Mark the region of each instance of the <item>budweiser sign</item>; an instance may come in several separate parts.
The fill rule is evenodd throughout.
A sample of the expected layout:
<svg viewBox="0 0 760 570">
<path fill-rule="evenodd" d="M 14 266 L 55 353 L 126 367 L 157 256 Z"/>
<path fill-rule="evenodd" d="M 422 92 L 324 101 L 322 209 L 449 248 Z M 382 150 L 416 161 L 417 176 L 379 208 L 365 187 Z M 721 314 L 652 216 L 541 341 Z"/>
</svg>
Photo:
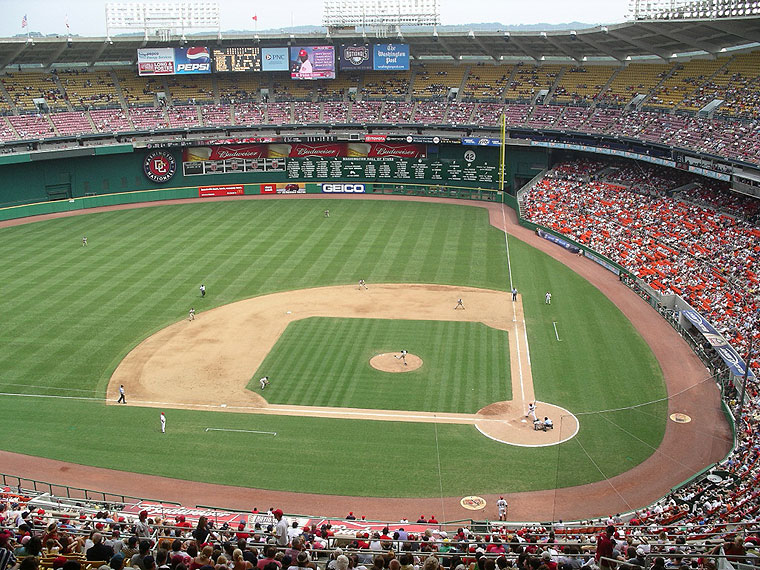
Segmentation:
<svg viewBox="0 0 760 570">
<path fill-rule="evenodd" d="M 392 144 L 374 143 L 370 151 L 369 156 L 382 158 L 387 157 L 414 158 L 426 157 L 426 149 L 425 145 L 415 144 Z"/>
<path fill-rule="evenodd" d="M 315 156 L 316 157 L 336 157 L 345 156 L 345 145 L 341 144 L 326 143 L 324 144 L 308 144 L 302 143 L 293 145 L 290 152 L 290 157 L 298 158 Z"/>
</svg>

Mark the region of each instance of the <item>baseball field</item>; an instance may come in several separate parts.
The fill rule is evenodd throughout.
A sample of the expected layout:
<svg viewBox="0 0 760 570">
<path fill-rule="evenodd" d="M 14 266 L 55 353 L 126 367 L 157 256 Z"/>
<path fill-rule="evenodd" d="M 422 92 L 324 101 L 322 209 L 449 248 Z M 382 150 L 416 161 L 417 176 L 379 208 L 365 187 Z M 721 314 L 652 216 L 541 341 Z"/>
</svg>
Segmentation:
<svg viewBox="0 0 760 570">
<path fill-rule="evenodd" d="M 331 200 L 329 219 L 320 200 L 253 200 L 182 204 L 88 214 L 0 229 L 5 248 L 0 273 L 0 425 L 3 450 L 78 464 L 193 481 L 271 490 L 368 497 L 432 497 L 531 491 L 587 484 L 627 472 L 654 454 L 665 433 L 668 406 L 662 372 L 652 352 L 625 316 L 596 288 L 561 263 L 490 225 L 488 211 L 471 205 L 399 201 Z M 526 333 L 530 378 L 524 383 L 538 401 L 568 412 L 553 418 L 559 445 L 513 446 L 485 436 L 471 421 L 412 421 L 415 413 L 470 416 L 496 402 L 521 401 L 516 391 L 515 330 L 518 315 Z M 403 348 L 422 362 L 412 371 L 396 374 L 369 365 L 374 355 L 399 353 Z M 125 384 L 128 405 L 115 405 L 117 383 Z M 519 312 L 511 305 L 510 285 L 519 289 Z M 160 433 L 158 407 L 167 414 L 167 434 Z M 360 410 L 344 417 L 309 410 Z M 372 414 L 383 410 L 409 414 L 380 419 Z M 503 312 L 504 327 L 488 320 Z M 279 405 L 303 412 L 274 413 Z M 262 375 L 271 378 L 268 388 L 258 386 Z M 187 320 L 190 307 L 196 309 L 196 321 Z M 553 293 L 551 306 L 544 302 L 545 291 Z M 461 297 L 466 309 L 453 309 Z M 235 391 L 226 383 L 235 374 Z M 155 352 L 140 352 L 152 342 Z M 356 287 L 365 278 L 369 290 Z"/>
</svg>

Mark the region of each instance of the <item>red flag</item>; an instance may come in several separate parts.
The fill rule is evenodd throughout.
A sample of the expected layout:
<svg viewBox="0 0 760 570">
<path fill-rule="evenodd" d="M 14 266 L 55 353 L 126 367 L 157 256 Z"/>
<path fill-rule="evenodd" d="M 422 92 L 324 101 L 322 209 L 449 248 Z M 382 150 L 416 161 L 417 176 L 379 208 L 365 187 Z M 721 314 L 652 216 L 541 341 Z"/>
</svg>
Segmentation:
<svg viewBox="0 0 760 570">
<path fill-rule="evenodd" d="M 256 21 L 258 20 L 257 15 L 253 15 L 252 18 L 252 20 Z"/>
</svg>

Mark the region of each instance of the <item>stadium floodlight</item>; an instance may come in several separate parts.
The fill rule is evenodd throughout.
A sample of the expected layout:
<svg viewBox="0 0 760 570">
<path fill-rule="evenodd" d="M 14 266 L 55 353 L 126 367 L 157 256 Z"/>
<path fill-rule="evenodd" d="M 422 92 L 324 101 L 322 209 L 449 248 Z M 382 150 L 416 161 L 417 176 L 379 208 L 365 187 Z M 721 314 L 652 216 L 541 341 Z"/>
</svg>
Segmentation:
<svg viewBox="0 0 760 570">
<path fill-rule="evenodd" d="M 201 1 L 109 3 L 106 4 L 106 19 L 107 35 L 111 36 L 114 31 L 132 32 L 139 31 L 144 32 L 146 38 L 157 36 L 163 41 L 195 31 L 220 31 L 220 11 L 218 2 L 199 0 Z"/>
<path fill-rule="evenodd" d="M 745 0 L 630 0 L 629 11 L 629 17 L 634 20 L 654 20 L 707 19 L 741 17 L 749 16 L 760 12 L 752 9 L 756 2 Z"/>
<path fill-rule="evenodd" d="M 437 0 L 324 0 L 323 23 L 327 28 L 340 29 L 370 29 L 376 31 L 378 36 L 384 37 L 392 31 L 399 32 L 402 27 L 440 26 L 440 13 Z"/>
</svg>

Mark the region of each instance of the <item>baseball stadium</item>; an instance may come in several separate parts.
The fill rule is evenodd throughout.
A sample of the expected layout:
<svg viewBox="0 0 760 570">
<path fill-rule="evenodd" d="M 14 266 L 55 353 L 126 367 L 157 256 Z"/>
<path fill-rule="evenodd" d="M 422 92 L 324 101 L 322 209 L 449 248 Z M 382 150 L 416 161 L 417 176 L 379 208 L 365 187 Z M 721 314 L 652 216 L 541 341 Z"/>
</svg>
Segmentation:
<svg viewBox="0 0 760 570">
<path fill-rule="evenodd" d="M 760 368 L 760 3 L 736 0 L 637 2 L 625 22 L 587 28 L 532 31 L 446 29 L 433 1 L 398 0 L 398 14 L 372 12 L 373 2 L 325 0 L 324 20 L 308 32 L 227 33 L 218 28 L 217 3 L 109 4 L 105 37 L 30 34 L 0 39 L 0 233 L 3 243 L 0 350 L 0 568 L 206 569 L 349 568 L 553 569 L 658 567 L 723 568 L 753 565 L 760 554 L 757 372 Z"/>
</svg>

